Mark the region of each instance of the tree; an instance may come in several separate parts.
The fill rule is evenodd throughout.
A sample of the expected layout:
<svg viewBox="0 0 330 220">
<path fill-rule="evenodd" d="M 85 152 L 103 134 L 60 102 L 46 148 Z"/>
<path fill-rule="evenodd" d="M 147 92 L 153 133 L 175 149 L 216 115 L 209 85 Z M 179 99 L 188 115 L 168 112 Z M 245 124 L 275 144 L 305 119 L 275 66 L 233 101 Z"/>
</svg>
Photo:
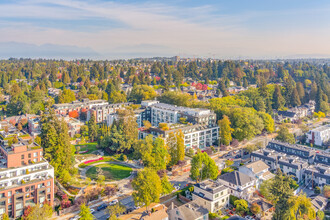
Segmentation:
<svg viewBox="0 0 330 220">
<path fill-rule="evenodd" d="M 127 99 L 125 93 L 124 93 L 121 91 L 115 91 L 111 92 L 110 96 L 108 96 L 108 99 L 109 103 L 122 103 L 127 102 Z"/>
<path fill-rule="evenodd" d="M 232 160 L 226 160 L 225 163 L 226 167 L 229 167 L 233 165 L 234 163 L 234 161 Z"/>
<path fill-rule="evenodd" d="M 111 185 L 107 185 L 104 189 L 105 195 L 108 197 L 108 201 L 110 201 L 110 198 L 115 195 L 116 191 L 117 193 L 117 189 L 116 187 Z"/>
<path fill-rule="evenodd" d="M 314 219 L 316 218 L 316 214 L 310 198 L 307 198 L 305 194 L 304 194 L 297 196 L 293 196 L 288 200 L 290 217 L 292 219 L 302 219 L 306 217 L 306 215 L 308 219 Z"/>
<path fill-rule="evenodd" d="M 76 99 L 75 95 L 73 91 L 69 89 L 63 89 L 63 90 L 59 96 L 58 99 L 58 103 L 69 103 L 76 100 Z"/>
<path fill-rule="evenodd" d="M 252 153 L 254 151 L 258 150 L 258 147 L 255 145 L 248 145 L 244 148 L 248 153 Z"/>
<path fill-rule="evenodd" d="M 146 100 L 150 100 L 154 99 L 157 95 L 154 89 L 151 87 L 147 85 L 136 85 L 138 86 L 134 86 L 131 93 L 130 92 L 129 100 L 134 102 L 135 103 L 141 103 L 141 101 Z"/>
<path fill-rule="evenodd" d="M 95 115 L 93 114 L 88 122 L 88 131 L 89 139 L 91 142 L 95 141 L 96 137 L 97 137 L 98 127 L 96 123 Z"/>
<path fill-rule="evenodd" d="M 258 114 L 263 121 L 264 127 L 265 130 L 269 133 L 273 133 L 275 128 L 275 124 L 273 119 L 269 114 L 262 112 L 258 112 Z"/>
<path fill-rule="evenodd" d="M 284 125 L 282 125 L 279 130 L 278 132 L 278 136 L 275 138 L 278 140 L 292 144 L 296 143 L 295 142 L 295 139 L 293 134 L 289 132 L 288 128 Z"/>
<path fill-rule="evenodd" d="M 320 210 L 318 210 L 316 214 L 317 218 L 317 220 L 323 220 L 325 216 L 324 212 Z"/>
<path fill-rule="evenodd" d="M 81 217 L 78 219 L 85 220 L 93 220 L 94 218 L 94 216 L 93 216 L 89 207 L 84 204 L 86 203 L 83 203 L 80 207 L 80 211 L 79 215 Z"/>
<path fill-rule="evenodd" d="M 49 203 L 45 202 L 44 202 L 42 206 L 42 207 L 38 204 L 32 207 L 30 206 L 26 207 L 23 214 L 22 219 L 25 220 L 34 220 L 36 219 L 41 220 L 45 220 L 51 218 L 52 214 L 53 214 L 53 210 Z"/>
<path fill-rule="evenodd" d="M 300 101 L 305 102 L 303 101 L 305 98 L 305 92 L 304 88 L 303 83 L 299 82 L 296 84 L 297 91 L 299 95 L 300 99 Z"/>
<path fill-rule="evenodd" d="M 236 210 L 236 212 L 237 210 L 242 217 L 244 214 L 245 213 L 249 211 L 247 210 L 249 210 L 247 201 L 243 199 L 238 199 L 240 200 L 236 200 L 234 203 Z"/>
<path fill-rule="evenodd" d="M 199 182 L 205 179 L 216 179 L 218 175 L 218 168 L 215 162 L 208 156 L 206 152 L 203 153 L 199 152 L 192 158 L 191 164 L 190 177 L 197 182 Z"/>
<path fill-rule="evenodd" d="M 133 179 L 132 184 L 134 191 L 132 195 L 136 204 L 141 205 L 144 203 L 144 205 L 148 211 L 148 209 L 149 205 L 153 202 L 158 202 L 162 189 L 161 181 L 159 177 L 155 171 L 149 168 L 145 168 L 145 169 L 139 172 L 138 172 L 137 176 Z"/>
<path fill-rule="evenodd" d="M 256 203 L 252 203 L 251 207 L 250 208 L 251 212 L 256 215 L 261 213 L 262 209 L 261 211 L 261 206 Z"/>
<path fill-rule="evenodd" d="M 235 130 L 230 127 L 231 123 L 229 119 L 226 115 L 224 115 L 222 120 L 218 120 L 220 121 L 218 122 L 220 131 L 219 130 L 220 136 L 220 142 L 225 145 L 228 146 L 232 139 L 232 132 Z"/>
<path fill-rule="evenodd" d="M 10 220 L 8 215 L 5 213 L 2 215 L 2 220 Z"/>
<path fill-rule="evenodd" d="M 109 220 L 116 220 L 118 219 L 117 215 L 119 215 L 124 212 L 125 212 L 126 209 L 125 206 L 123 206 L 119 203 L 116 204 L 108 207 L 109 214 L 110 216 Z"/>
<path fill-rule="evenodd" d="M 291 98 L 291 103 L 293 107 L 296 107 L 301 105 L 300 97 L 298 93 L 297 88 L 294 88 Z"/>
<path fill-rule="evenodd" d="M 279 85 L 277 85 L 276 84 L 275 89 L 273 96 L 273 107 L 272 105 L 273 109 L 274 109 L 278 110 L 283 108 L 285 103 L 285 99 L 283 97 L 281 93 L 281 90 Z"/>
<path fill-rule="evenodd" d="M 166 174 L 161 178 L 162 194 L 165 195 L 166 195 L 170 193 L 174 190 L 173 183 L 172 185 L 168 179 L 167 175 Z"/>
<path fill-rule="evenodd" d="M 151 128 L 152 127 L 151 123 L 147 120 L 144 120 L 143 123 L 145 129 L 147 130 Z"/>
<path fill-rule="evenodd" d="M 67 123 L 63 120 L 59 120 L 55 115 L 54 111 L 50 111 L 50 114 L 43 114 L 41 119 L 42 125 L 40 137 L 41 141 L 41 146 L 44 150 L 44 156 L 50 163 L 54 167 L 55 173 L 57 177 L 61 178 L 64 173 L 72 168 L 72 161 L 73 155 L 75 151 L 74 147 L 70 143 L 70 137 L 68 131 Z"/>
<path fill-rule="evenodd" d="M 323 188 L 323 193 L 326 198 L 330 198 L 330 185 L 325 185 Z"/>
<path fill-rule="evenodd" d="M 169 148 L 169 153 L 171 157 L 171 161 L 170 164 L 173 165 L 177 164 L 179 162 L 177 161 L 183 160 L 185 155 L 184 156 L 185 149 L 184 140 L 184 136 L 181 130 L 179 130 L 177 134 L 175 134 L 172 132 L 170 133 L 168 139 L 167 137 L 166 142 Z"/>
</svg>

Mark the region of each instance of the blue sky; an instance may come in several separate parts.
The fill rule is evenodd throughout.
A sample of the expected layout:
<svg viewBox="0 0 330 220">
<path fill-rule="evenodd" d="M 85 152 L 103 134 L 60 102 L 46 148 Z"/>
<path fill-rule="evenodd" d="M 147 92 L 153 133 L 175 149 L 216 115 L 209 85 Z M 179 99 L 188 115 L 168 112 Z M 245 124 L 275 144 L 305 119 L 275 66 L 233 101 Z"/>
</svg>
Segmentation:
<svg viewBox="0 0 330 220">
<path fill-rule="evenodd" d="M 90 51 L 97 53 L 99 58 L 125 58 L 141 56 L 166 56 L 179 55 L 183 57 L 248 58 L 277 58 L 307 56 L 330 57 L 330 2 L 325 0 L 316 1 L 306 0 L 199 0 L 137 1 L 127 0 L 116 1 L 98 0 L 85 0 L 81 1 L 73 0 L 0 0 L 0 43 L 13 42 L 37 45 L 51 44 L 72 47 L 86 48 Z"/>
</svg>

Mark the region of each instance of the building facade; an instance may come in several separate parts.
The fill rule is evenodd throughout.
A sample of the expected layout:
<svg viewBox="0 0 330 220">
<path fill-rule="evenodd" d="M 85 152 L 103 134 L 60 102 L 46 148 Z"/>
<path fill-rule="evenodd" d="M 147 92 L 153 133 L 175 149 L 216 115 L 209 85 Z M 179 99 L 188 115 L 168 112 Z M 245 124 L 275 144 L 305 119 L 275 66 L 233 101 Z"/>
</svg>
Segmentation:
<svg viewBox="0 0 330 220">
<path fill-rule="evenodd" d="M 319 146 L 323 146 L 325 143 L 329 141 L 330 137 L 330 125 L 325 125 L 323 126 L 322 126 L 315 128 L 311 130 L 306 134 L 307 138 L 306 139 L 306 143 L 315 145 Z"/>
</svg>

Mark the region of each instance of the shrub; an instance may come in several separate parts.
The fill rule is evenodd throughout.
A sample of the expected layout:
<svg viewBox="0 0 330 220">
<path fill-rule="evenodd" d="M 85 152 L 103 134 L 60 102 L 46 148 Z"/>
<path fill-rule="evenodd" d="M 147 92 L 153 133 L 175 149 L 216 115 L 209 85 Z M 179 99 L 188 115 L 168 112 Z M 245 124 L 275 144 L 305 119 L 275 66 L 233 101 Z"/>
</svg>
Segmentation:
<svg viewBox="0 0 330 220">
<path fill-rule="evenodd" d="M 229 203 L 234 206 L 234 202 L 237 200 L 239 200 L 239 198 L 235 196 L 231 195 L 230 196 Z"/>
</svg>

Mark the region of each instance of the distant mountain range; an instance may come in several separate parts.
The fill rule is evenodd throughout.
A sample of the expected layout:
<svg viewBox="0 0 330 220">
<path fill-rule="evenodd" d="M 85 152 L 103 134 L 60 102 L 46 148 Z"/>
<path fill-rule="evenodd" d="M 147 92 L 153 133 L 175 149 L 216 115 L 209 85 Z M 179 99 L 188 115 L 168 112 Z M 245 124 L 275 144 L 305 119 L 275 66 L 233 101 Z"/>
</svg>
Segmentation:
<svg viewBox="0 0 330 220">
<path fill-rule="evenodd" d="M 80 58 L 89 59 L 87 58 L 95 59 L 101 56 L 96 52 L 90 48 L 86 47 L 81 47 L 64 45 L 48 44 L 39 45 L 23 43 L 13 42 L 0 42 L 0 59 L 17 58 L 35 58 L 58 59 L 71 59 Z"/>
</svg>

